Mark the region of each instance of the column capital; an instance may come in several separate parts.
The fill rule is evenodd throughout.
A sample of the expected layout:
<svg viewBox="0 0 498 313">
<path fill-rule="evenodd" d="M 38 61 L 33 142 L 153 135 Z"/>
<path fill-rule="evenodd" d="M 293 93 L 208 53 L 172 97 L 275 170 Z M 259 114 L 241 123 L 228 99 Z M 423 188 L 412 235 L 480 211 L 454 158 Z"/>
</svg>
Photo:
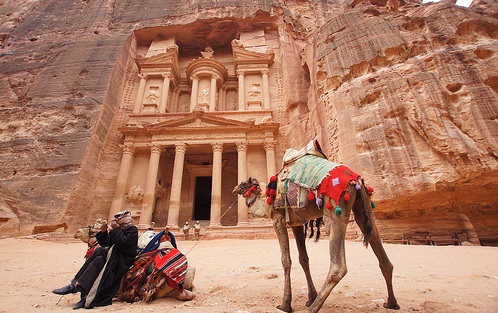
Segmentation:
<svg viewBox="0 0 498 313">
<path fill-rule="evenodd" d="M 211 143 L 213 151 L 214 152 L 222 152 L 223 148 L 223 143 Z"/>
<path fill-rule="evenodd" d="M 126 143 L 119 146 L 122 148 L 124 154 L 131 154 L 133 155 L 135 150 L 135 146 L 133 144 L 129 143 Z"/>
<path fill-rule="evenodd" d="M 161 75 L 163 78 L 167 78 L 171 80 L 173 79 L 173 75 L 171 73 L 167 72 L 165 73 L 161 73 Z"/>
<path fill-rule="evenodd" d="M 237 70 L 236 73 L 238 75 L 245 75 L 246 71 L 247 70 Z"/>
<path fill-rule="evenodd" d="M 248 142 L 238 142 L 236 143 L 237 151 L 247 151 L 248 146 Z"/>
<path fill-rule="evenodd" d="M 270 150 L 274 150 L 275 148 L 276 142 L 274 141 L 270 141 L 266 142 L 263 142 L 263 146 L 265 150 L 265 151 Z"/>
<path fill-rule="evenodd" d="M 138 77 L 142 79 L 147 79 L 148 75 L 144 73 L 140 73 L 139 72 Z"/>
<path fill-rule="evenodd" d="M 261 73 L 264 74 L 269 74 L 269 72 L 270 70 L 266 68 L 265 69 L 261 69 Z"/>
<path fill-rule="evenodd" d="M 151 148 L 151 153 L 156 153 L 160 154 L 161 152 L 161 145 L 156 143 L 151 143 L 153 144 L 149 144 L 150 150 Z"/>
<path fill-rule="evenodd" d="M 175 151 L 177 152 L 181 152 L 185 153 L 187 149 L 187 145 L 184 143 L 178 143 L 180 144 L 175 144 Z"/>
<path fill-rule="evenodd" d="M 194 80 L 198 80 L 199 78 L 197 74 L 194 74 L 190 76 L 190 80 L 193 81 Z"/>
</svg>

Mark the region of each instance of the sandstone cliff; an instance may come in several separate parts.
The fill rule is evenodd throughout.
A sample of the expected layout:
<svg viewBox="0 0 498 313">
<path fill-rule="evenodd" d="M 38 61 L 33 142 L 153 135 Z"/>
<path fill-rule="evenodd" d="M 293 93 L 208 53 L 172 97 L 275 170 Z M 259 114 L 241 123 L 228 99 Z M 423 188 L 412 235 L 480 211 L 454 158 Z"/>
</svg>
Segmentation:
<svg viewBox="0 0 498 313">
<path fill-rule="evenodd" d="M 107 216 L 119 166 L 121 137 L 117 129 L 126 121 L 126 114 L 120 107 L 127 95 L 124 83 L 133 65 L 129 42 L 133 31 L 160 26 L 192 34 L 192 50 L 199 49 L 232 31 L 266 27 L 278 28 L 284 85 L 277 87 L 282 99 L 275 107 L 277 121 L 281 124 L 280 157 L 286 147 L 298 147 L 317 137 L 330 158 L 351 165 L 375 188 L 376 215 L 385 236 L 394 238 L 409 230 L 446 231 L 475 231 L 482 241 L 498 239 L 498 126 L 496 122 L 498 104 L 498 5 L 493 1 L 475 1 L 470 8 L 459 7 L 450 2 L 422 4 L 418 1 L 166 1 L 114 0 L 86 0 L 70 2 L 49 0 L 7 1 L 0 3 L 0 192 L 0 236 L 31 234 L 35 225 L 55 225 L 65 222 L 73 229 L 90 222 L 98 215 Z"/>
</svg>

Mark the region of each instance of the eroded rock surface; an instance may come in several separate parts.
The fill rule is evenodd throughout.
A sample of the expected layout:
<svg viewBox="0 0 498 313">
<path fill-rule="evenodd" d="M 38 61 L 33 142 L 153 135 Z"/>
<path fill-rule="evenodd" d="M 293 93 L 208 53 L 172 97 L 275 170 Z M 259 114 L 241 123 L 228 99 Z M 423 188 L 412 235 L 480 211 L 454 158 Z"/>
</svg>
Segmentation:
<svg viewBox="0 0 498 313">
<path fill-rule="evenodd" d="M 281 62 L 274 63 L 279 76 L 271 90 L 275 120 L 281 125 L 277 156 L 281 157 L 286 147 L 300 147 L 316 136 L 330 158 L 347 164 L 361 174 L 375 188 L 376 214 L 385 237 L 396 238 L 405 231 L 421 229 L 437 232 L 474 231 L 482 241 L 498 239 L 497 105 L 498 101 L 498 5 L 493 1 L 475 1 L 470 8 L 459 7 L 450 2 L 423 4 L 417 1 L 243 1 L 168 1 L 159 6 L 153 1 L 85 0 L 68 3 L 56 0 L 8 1 L 0 3 L 0 213 L 0 236 L 30 234 L 36 225 L 53 225 L 66 222 L 72 230 L 92 222 L 96 216 L 106 217 L 111 203 L 120 162 L 122 137 L 118 128 L 126 123 L 127 115 L 121 106 L 133 97 L 132 88 L 123 83 L 132 74 L 133 62 L 129 45 L 134 31 L 176 34 L 185 53 L 197 53 L 209 45 L 216 47 L 241 31 L 266 28 L 277 28 Z"/>
</svg>

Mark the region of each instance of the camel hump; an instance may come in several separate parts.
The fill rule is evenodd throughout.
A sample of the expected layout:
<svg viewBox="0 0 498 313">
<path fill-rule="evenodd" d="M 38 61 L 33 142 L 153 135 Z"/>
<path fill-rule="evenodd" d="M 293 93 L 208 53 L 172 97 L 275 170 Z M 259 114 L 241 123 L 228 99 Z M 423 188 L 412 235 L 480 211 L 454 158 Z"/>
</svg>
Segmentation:
<svg viewBox="0 0 498 313">
<path fill-rule="evenodd" d="M 316 140 L 311 140 L 307 145 L 299 150 L 298 150 L 291 148 L 287 149 L 285 153 L 283 158 L 283 162 L 286 164 L 291 163 L 302 157 L 306 155 L 313 155 L 321 157 L 327 159 L 321 148 L 320 143 Z"/>
</svg>

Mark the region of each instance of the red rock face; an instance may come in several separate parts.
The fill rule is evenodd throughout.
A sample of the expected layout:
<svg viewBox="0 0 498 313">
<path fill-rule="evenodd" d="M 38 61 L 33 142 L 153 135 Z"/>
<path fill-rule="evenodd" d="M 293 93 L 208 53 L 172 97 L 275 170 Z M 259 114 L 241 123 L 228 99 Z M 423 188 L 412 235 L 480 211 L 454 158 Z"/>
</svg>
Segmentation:
<svg viewBox="0 0 498 313">
<path fill-rule="evenodd" d="M 330 19 L 318 32 L 313 45 L 314 74 L 317 82 L 316 111 L 327 116 L 325 123 L 320 123 L 323 141 L 333 157 L 359 170 L 370 183 L 377 186 L 375 199 L 380 203 L 377 215 L 380 219 L 389 218 L 379 224 L 400 232 L 404 229 L 425 229 L 434 232 L 461 231 L 465 228 L 458 216 L 463 213 L 473 224 L 478 234 L 487 239 L 496 235 L 496 217 L 497 183 L 496 161 L 498 130 L 496 123 L 497 105 L 497 93 L 493 83 L 497 78 L 492 64 L 496 64 L 497 23 L 495 17 L 448 4 L 435 7 L 426 5 L 399 9 L 405 15 L 392 18 L 382 9 L 359 7 Z M 475 210 L 477 202 L 481 209 Z"/>
<path fill-rule="evenodd" d="M 363 176 L 375 189 L 376 214 L 381 231 L 388 238 L 397 237 L 408 231 L 457 232 L 473 233 L 484 243 L 498 239 L 497 126 L 498 98 L 498 39 L 497 4 L 492 1 L 477 1 L 468 9 L 450 3 L 420 4 L 415 1 L 349 1 L 338 3 L 297 1 L 291 5 L 280 1 L 227 1 L 179 2 L 158 6 L 152 1 L 131 0 L 126 2 L 82 1 L 69 3 L 53 0 L 18 2 L 10 1 L 0 6 L 2 15 L 0 35 L 0 236 L 12 236 L 31 233 L 35 225 L 53 225 L 67 221 L 71 230 L 90 223 L 97 217 L 106 217 L 111 203 L 120 162 L 122 137 L 117 129 L 126 122 L 127 112 L 120 107 L 133 96 L 125 82 L 133 70 L 132 32 L 152 29 L 165 35 L 176 33 L 184 51 L 202 51 L 208 44 L 218 49 L 238 32 L 264 28 L 277 30 L 280 62 L 275 62 L 272 95 L 275 120 L 281 124 L 277 157 L 281 157 L 287 147 L 300 147 L 316 137 L 330 158 L 348 165 Z"/>
</svg>

